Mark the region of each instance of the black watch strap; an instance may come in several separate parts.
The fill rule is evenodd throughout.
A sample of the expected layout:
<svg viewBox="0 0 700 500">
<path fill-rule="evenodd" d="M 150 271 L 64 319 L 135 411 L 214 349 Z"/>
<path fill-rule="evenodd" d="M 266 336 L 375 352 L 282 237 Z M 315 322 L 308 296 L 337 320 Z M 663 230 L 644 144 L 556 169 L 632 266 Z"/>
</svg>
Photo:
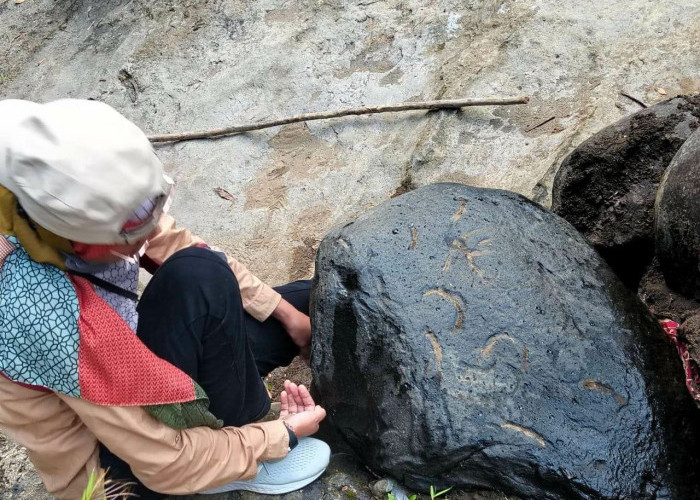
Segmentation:
<svg viewBox="0 0 700 500">
<path fill-rule="evenodd" d="M 284 424 L 287 430 L 289 437 L 289 447 L 290 451 L 295 448 L 298 444 L 298 439 L 296 435 L 292 429 L 291 426 L 284 422 Z"/>
</svg>

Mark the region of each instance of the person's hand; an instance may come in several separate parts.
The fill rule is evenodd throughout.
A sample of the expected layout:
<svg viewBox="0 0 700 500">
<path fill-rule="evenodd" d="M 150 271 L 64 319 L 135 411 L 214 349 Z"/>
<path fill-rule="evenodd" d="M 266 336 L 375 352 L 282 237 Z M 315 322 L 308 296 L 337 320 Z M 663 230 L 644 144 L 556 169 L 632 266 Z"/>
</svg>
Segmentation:
<svg viewBox="0 0 700 500">
<path fill-rule="evenodd" d="M 325 418 L 326 414 L 325 410 L 320 406 L 316 405 L 307 388 L 303 385 L 298 386 L 287 379 L 284 383 L 284 389 L 280 395 L 281 408 L 279 420 L 284 421 L 292 430 L 298 438 L 306 437 L 311 435 L 318 431 L 320 422 Z"/>
<path fill-rule="evenodd" d="M 304 385 L 297 385 L 289 380 L 285 380 L 284 385 L 284 389 L 280 395 L 281 410 L 279 419 L 284 419 L 291 415 L 307 411 L 312 411 L 316 407 L 315 403 L 308 390 Z"/>
<path fill-rule="evenodd" d="M 281 322 L 287 333 L 295 344 L 299 347 L 301 356 L 308 361 L 310 352 L 311 336 L 311 325 L 309 316 L 301 312 L 283 298 L 271 315 Z"/>
<path fill-rule="evenodd" d="M 320 406 L 316 405 L 313 410 L 305 411 L 291 415 L 284 419 L 283 420 L 291 429 L 298 438 L 310 436 L 318 431 L 320 422 L 326 417 L 326 411 Z"/>
</svg>

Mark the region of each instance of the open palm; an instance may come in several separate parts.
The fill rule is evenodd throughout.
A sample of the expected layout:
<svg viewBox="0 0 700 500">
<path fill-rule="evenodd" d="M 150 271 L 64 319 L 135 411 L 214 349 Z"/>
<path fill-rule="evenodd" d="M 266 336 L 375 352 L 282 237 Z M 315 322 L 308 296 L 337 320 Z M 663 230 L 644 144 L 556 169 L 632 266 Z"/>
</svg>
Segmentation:
<svg viewBox="0 0 700 500">
<path fill-rule="evenodd" d="M 284 389 L 280 395 L 281 410 L 279 419 L 284 419 L 289 416 L 306 411 L 313 411 L 316 405 L 307 388 L 303 385 L 298 386 L 287 379 L 284 383 Z"/>
</svg>

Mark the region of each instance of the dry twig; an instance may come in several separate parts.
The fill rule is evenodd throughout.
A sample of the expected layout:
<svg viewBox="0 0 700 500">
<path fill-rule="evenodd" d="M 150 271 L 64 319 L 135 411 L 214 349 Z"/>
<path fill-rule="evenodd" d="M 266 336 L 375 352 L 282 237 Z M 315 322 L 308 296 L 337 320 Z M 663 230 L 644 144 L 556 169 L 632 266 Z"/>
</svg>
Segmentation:
<svg viewBox="0 0 700 500">
<path fill-rule="evenodd" d="M 552 116 L 534 126 L 526 130 L 526 132 L 529 132 L 534 130 L 550 122 L 556 118 L 555 116 Z"/>
<path fill-rule="evenodd" d="M 529 102 L 529 97 L 519 96 L 521 97 L 497 98 L 482 98 L 428 101 L 420 102 L 407 102 L 376 106 L 356 107 L 333 111 L 306 113 L 290 117 L 260 122 L 252 124 L 244 124 L 203 131 L 166 134 L 150 136 L 149 140 L 154 143 L 181 141 L 199 139 L 210 139 L 283 125 L 300 122 L 340 117 L 351 115 L 359 115 L 402 111 L 432 109 L 457 109 L 469 106 L 506 105 L 525 104 Z"/>
<path fill-rule="evenodd" d="M 629 94 L 624 92 L 620 92 L 620 96 L 621 95 L 631 100 L 639 105 L 644 108 L 645 108 L 649 106 L 642 101 L 634 97 Z"/>
</svg>

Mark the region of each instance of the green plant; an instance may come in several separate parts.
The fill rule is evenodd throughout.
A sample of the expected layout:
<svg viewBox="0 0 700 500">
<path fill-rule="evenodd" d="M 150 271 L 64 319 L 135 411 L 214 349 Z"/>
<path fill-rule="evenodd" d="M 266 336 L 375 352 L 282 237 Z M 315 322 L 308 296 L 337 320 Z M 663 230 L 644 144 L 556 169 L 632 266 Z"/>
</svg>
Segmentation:
<svg viewBox="0 0 700 500">
<path fill-rule="evenodd" d="M 436 493 L 435 487 L 431 485 L 430 490 L 430 496 L 431 500 L 435 500 L 443 496 L 452 489 L 452 486 Z M 391 493 L 388 493 L 388 500 L 397 500 L 395 496 Z M 415 493 L 408 498 L 408 500 L 416 500 L 417 496 Z"/>
<path fill-rule="evenodd" d="M 452 489 L 452 487 L 450 487 L 439 492 L 436 492 L 434 487 L 431 484 L 430 490 L 431 500 L 434 500 L 444 495 Z"/>
<path fill-rule="evenodd" d="M 132 483 L 125 483 L 117 482 L 107 479 L 107 470 L 101 469 L 99 475 L 94 469 L 90 474 L 87 485 L 82 495 L 81 500 L 113 500 L 124 499 L 135 496 L 130 490 Z"/>
</svg>

